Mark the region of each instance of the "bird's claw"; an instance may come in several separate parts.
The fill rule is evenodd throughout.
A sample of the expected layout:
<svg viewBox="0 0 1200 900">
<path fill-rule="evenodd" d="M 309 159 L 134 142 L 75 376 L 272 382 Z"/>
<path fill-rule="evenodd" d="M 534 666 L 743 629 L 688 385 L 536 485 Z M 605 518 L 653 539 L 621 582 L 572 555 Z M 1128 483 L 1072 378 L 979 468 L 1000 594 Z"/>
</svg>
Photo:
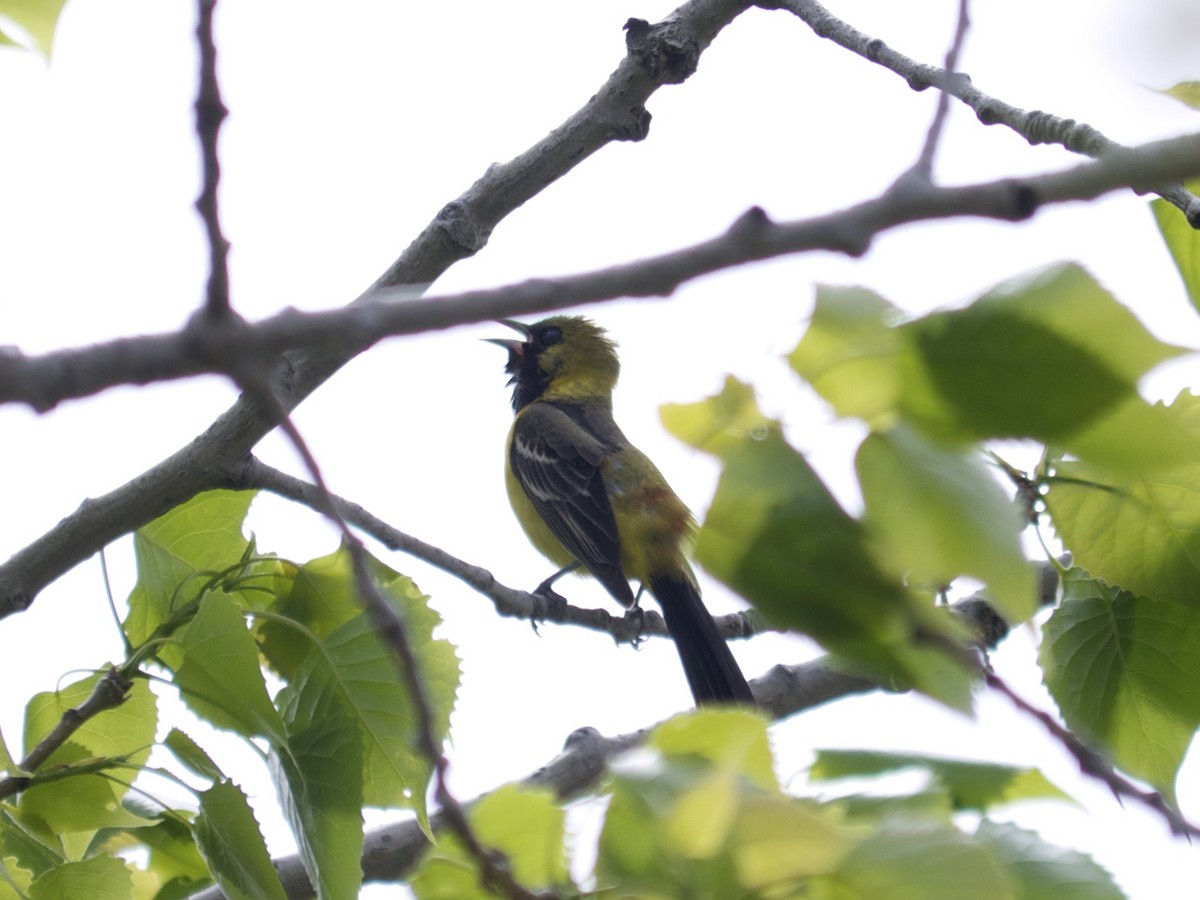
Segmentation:
<svg viewBox="0 0 1200 900">
<path fill-rule="evenodd" d="M 531 594 L 535 599 L 534 608 L 530 616 L 530 624 L 535 634 L 541 635 L 538 629 L 539 623 L 549 621 L 562 621 L 565 617 L 565 612 L 568 604 L 566 599 L 555 591 L 552 586 L 554 577 L 547 579 L 537 586 Z"/>
<path fill-rule="evenodd" d="M 643 633 L 645 625 L 645 613 L 644 609 L 640 607 L 635 598 L 635 604 L 626 611 L 623 618 L 625 622 L 634 622 L 634 634 L 629 640 L 630 645 L 636 650 L 645 642 L 646 638 Z"/>
</svg>

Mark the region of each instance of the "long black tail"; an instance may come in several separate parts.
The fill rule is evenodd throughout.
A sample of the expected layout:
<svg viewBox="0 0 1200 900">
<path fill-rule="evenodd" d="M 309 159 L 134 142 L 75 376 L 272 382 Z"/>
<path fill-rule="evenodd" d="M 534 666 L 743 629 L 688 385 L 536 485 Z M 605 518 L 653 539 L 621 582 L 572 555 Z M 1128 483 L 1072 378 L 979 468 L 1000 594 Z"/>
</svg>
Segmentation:
<svg viewBox="0 0 1200 900">
<path fill-rule="evenodd" d="M 719 635 L 715 623 L 702 602 L 699 591 L 689 574 L 682 574 L 656 577 L 650 581 L 649 588 L 661 606 L 667 627 L 675 641 L 685 674 L 697 705 L 720 703 L 754 703 L 751 691 L 725 640 Z"/>
</svg>

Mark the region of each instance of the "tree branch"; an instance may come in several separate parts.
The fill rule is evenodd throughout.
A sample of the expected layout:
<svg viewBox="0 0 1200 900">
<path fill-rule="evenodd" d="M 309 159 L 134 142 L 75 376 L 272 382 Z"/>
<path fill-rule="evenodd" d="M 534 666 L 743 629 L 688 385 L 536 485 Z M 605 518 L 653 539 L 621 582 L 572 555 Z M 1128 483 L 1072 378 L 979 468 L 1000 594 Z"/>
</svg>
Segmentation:
<svg viewBox="0 0 1200 900">
<path fill-rule="evenodd" d="M 244 358 L 272 358 L 289 351 L 324 352 L 348 358 L 386 337 L 414 334 L 514 315 L 536 313 L 619 298 L 667 296 L 688 280 L 732 267 L 791 254 L 823 250 L 862 256 L 877 236 L 903 225 L 964 216 L 1021 222 L 1048 204 L 1094 199 L 1115 190 L 1140 187 L 1167 177 L 1200 176 L 1200 135 L 1196 133 L 1116 150 L 1103 159 L 1040 175 L 948 187 L 906 183 L 870 200 L 819 217 L 776 223 L 754 207 L 718 236 L 665 254 L 572 276 L 532 279 L 503 287 L 411 300 L 411 290 L 376 288 L 351 306 L 317 314 L 287 310 L 253 325 L 195 319 L 180 332 L 122 339 L 88 347 L 33 356 L 12 352 L 0 355 L 0 402 L 24 402 L 40 410 L 120 384 L 141 384 L 207 373 L 228 374 Z M 230 411 L 212 429 L 234 430 Z M 249 452 L 249 435 L 235 434 L 237 448 Z"/>
<path fill-rule="evenodd" d="M 1025 179 L 1008 179 L 964 187 L 906 186 L 837 213 L 784 224 L 771 223 L 759 209 L 742 216 L 724 235 L 665 255 L 566 278 L 535 280 L 509 287 L 399 303 L 376 302 L 321 314 L 284 313 L 254 327 L 228 319 L 214 325 L 197 316 L 182 334 L 126 340 L 85 350 L 28 358 L 13 354 L 0 357 L 0 401 L 28 395 L 43 403 L 51 396 L 79 396 L 103 386 L 81 380 L 81 368 L 120 374 L 125 381 L 133 364 L 137 382 L 204 371 L 236 371 L 246 358 L 267 358 L 285 345 L 332 349 L 338 365 L 348 357 L 347 346 L 365 347 L 381 336 L 412 333 L 514 314 L 543 311 L 621 296 L 665 296 L 686 280 L 738 264 L 806 250 L 836 250 L 856 255 L 865 252 L 875 235 L 906 223 L 968 215 L 1015 221 L 1026 218 L 1043 204 L 1084 199 L 1165 176 L 1200 176 L 1200 133 L 1121 150 L 1068 170 Z M 251 396 L 246 395 L 187 446 L 123 486 L 84 505 L 0 566 L 0 619 L 26 608 L 48 583 L 113 540 L 133 530 L 204 490 L 236 485 L 250 449 L 270 428 L 271 418 Z M 300 372 L 285 367 L 283 380 L 274 384 L 285 410 L 315 385 L 309 367 Z M 142 368 L 146 359 L 156 361 L 154 373 Z"/>
<path fill-rule="evenodd" d="M 491 600 L 497 613 L 504 617 L 524 619 L 535 623 L 548 622 L 578 626 L 609 634 L 617 643 L 633 643 L 645 636 L 669 636 L 664 620 L 655 610 L 645 610 L 642 616 L 616 616 L 603 609 L 578 607 L 550 599 L 543 595 L 514 589 L 498 582 L 489 570 L 469 563 L 388 524 L 357 504 L 330 493 L 330 499 L 341 517 L 391 550 L 406 553 L 456 577 L 477 592 Z M 266 490 L 319 511 L 320 500 L 318 487 L 252 458 L 244 470 L 237 488 Z M 717 626 L 723 637 L 748 637 L 768 629 L 755 612 L 747 611 L 716 617 Z"/>
<path fill-rule="evenodd" d="M 405 553 L 452 575 L 492 601 L 497 613 L 502 616 L 577 626 L 609 634 L 617 643 L 630 643 L 647 636 L 670 637 L 661 614 L 647 609 L 642 617 L 615 616 L 602 609 L 586 608 L 548 601 L 543 595 L 516 590 L 499 583 L 489 570 L 466 562 L 441 549 L 400 531 L 356 504 L 328 491 L 326 501 L 315 486 L 254 459 L 244 470 L 244 480 L 238 488 L 267 490 L 321 512 L 322 503 L 331 502 L 343 520 L 375 538 L 389 549 Z M 981 591 L 950 604 L 950 610 L 971 628 L 979 646 L 992 650 L 1007 636 L 1011 628 L 987 598 L 986 593 Z M 773 629 L 755 609 L 714 617 L 723 638 L 747 638 Z M 1056 602 L 1059 579 L 1058 569 L 1049 560 L 1035 563 L 1038 573 L 1038 609 Z M 770 702 L 767 707 L 782 716 L 787 710 Z M 1061 563 L 1070 564 L 1065 556 Z"/>
<path fill-rule="evenodd" d="M 818 35 L 904 78 L 913 90 L 921 91 L 933 86 L 958 99 L 972 109 L 983 125 L 1003 124 L 1032 144 L 1056 143 L 1073 152 L 1097 158 L 1126 149 L 1090 125 L 1037 110 L 1027 111 L 990 96 L 974 87 L 969 76 L 918 62 L 894 50 L 881 40 L 865 34 L 833 15 L 816 0 L 760 0 L 755 4 L 765 9 L 785 9 L 795 14 Z M 1181 210 L 1192 227 L 1200 229 L 1200 197 L 1187 191 L 1173 175 L 1152 185 L 1131 185 L 1140 193 L 1153 191 Z"/>
<path fill-rule="evenodd" d="M 1115 797 L 1131 799 L 1150 808 L 1166 821 L 1173 834 L 1189 838 L 1200 837 L 1200 828 L 1183 817 L 1159 792 L 1143 790 L 1122 775 L 1099 753 L 1091 749 L 1073 733 L 1058 723 L 1054 717 L 1027 702 L 993 672 L 987 672 L 985 678 L 989 687 L 1007 697 L 1019 710 L 1035 719 L 1060 744 L 1074 757 L 1081 771 L 1107 785 Z"/>
<path fill-rule="evenodd" d="M 348 309 L 306 316 L 289 311 L 250 327 L 227 316 L 217 323 L 198 315 L 181 333 L 130 339 L 37 357 L 0 352 L 0 402 L 21 400 L 44 410 L 64 398 L 84 396 L 116 384 L 145 382 L 236 368 L 235 358 L 270 359 L 289 347 L 298 350 L 277 368 L 272 386 L 286 410 L 294 406 L 354 354 L 385 335 L 407 334 L 508 315 L 538 312 L 621 296 L 664 296 L 690 278 L 749 261 L 817 249 L 863 254 L 876 234 L 915 221 L 970 215 L 1012 220 L 1027 218 L 1042 204 L 1093 198 L 1111 190 L 1200 174 L 1200 134 L 1107 153 L 1101 161 L 1034 178 L 1005 180 L 967 187 L 894 190 L 841 212 L 782 225 L 769 222 L 758 209 L 746 214 L 723 236 L 666 255 L 569 278 L 534 280 L 503 288 L 423 301 L 381 302 L 395 293 L 395 285 L 431 280 L 463 254 L 505 213 L 526 200 L 536 183 L 546 184 L 607 142 L 636 136 L 613 126 L 612 115 L 622 97 L 626 114 L 659 86 L 687 71 L 655 60 L 646 48 L 692 46 L 698 54 L 742 7 L 738 3 L 692 0 L 646 34 L 640 25 L 630 29 L 630 53 L 594 98 L 543 142 L 505 166 L 493 167 L 457 201 L 452 202 L 366 294 Z M 204 490 L 234 485 L 251 449 L 270 429 L 271 418 L 253 398 L 245 395 L 191 443 L 124 486 L 85 504 L 0 566 L 0 619 L 27 608 L 46 585 L 102 547 Z M 610 128 L 584 127 L 588 116 L 599 116 Z M 582 147 L 572 143 L 585 135 L 593 142 Z"/>
<path fill-rule="evenodd" d="M 97 682 L 88 698 L 81 704 L 64 712 L 55 726 L 17 765 L 22 773 L 35 773 L 57 749 L 61 747 L 73 734 L 89 720 L 103 711 L 116 708 L 123 704 L 132 685 L 124 673 L 112 666 Z M 0 780 L 0 799 L 14 795 L 25 789 L 29 776 L 13 774 Z"/>
<path fill-rule="evenodd" d="M 508 163 L 493 166 L 460 197 L 445 206 L 358 302 L 378 298 L 386 287 L 428 285 L 455 262 L 478 251 L 499 221 L 602 147 L 613 142 L 645 138 L 650 119 L 644 104 L 660 86 L 682 80 L 690 71 L 673 61 L 685 47 L 685 58 L 697 59 L 722 28 L 748 7 L 744 0 L 688 0 L 661 22 L 640 33 L 612 75 L 575 114 L 530 149 Z M 258 441 L 270 431 L 272 419 L 257 401 L 245 394 L 191 443 L 130 482 L 79 509 L 0 566 L 0 619 L 27 608 L 46 585 L 100 548 L 204 490 L 226 485 Z M 0 402 L 24 395 L 20 382 L 32 375 L 39 387 L 28 400 L 35 408 L 47 409 L 66 396 L 86 396 L 114 383 L 141 383 L 205 371 L 225 371 L 210 360 L 221 357 L 223 341 L 244 334 L 243 326 L 227 316 L 218 322 L 199 316 L 181 334 L 150 340 L 154 348 L 135 353 L 140 339 L 106 345 L 84 364 L 86 373 L 68 362 L 70 355 L 52 354 L 41 377 L 32 373 L 21 354 L 0 350 Z M 285 408 L 291 410 L 363 347 L 346 342 L 330 346 L 329 334 L 308 344 L 308 350 L 280 363 L 271 386 Z M 168 376 L 171 356 L 186 360 L 186 370 Z M 440 326 L 428 321 L 415 331 Z M 112 381 L 113 371 L 125 373 Z"/>
<path fill-rule="evenodd" d="M 220 128 L 228 113 L 222 101 L 216 70 L 216 47 L 213 34 L 213 19 L 217 0 L 198 0 L 198 22 L 196 34 L 200 58 L 199 90 L 195 105 L 196 129 L 200 144 L 203 167 L 203 188 L 195 205 L 204 223 L 209 247 L 209 275 L 204 312 L 212 320 L 223 318 L 231 312 L 227 261 L 229 245 L 222 232 L 218 212 L 218 189 L 220 169 L 217 147 Z"/>
<path fill-rule="evenodd" d="M 941 138 L 948 115 L 950 95 L 944 90 L 939 93 L 934 116 L 927 134 L 922 150 L 916 163 L 903 177 L 914 177 L 926 182 L 933 181 L 933 171 L 935 154 Z M 970 22 L 969 17 L 968 0 L 959 0 L 959 7 L 957 23 L 951 46 L 945 58 L 945 70 L 948 79 L 956 76 L 958 59 L 965 41 Z"/>
</svg>

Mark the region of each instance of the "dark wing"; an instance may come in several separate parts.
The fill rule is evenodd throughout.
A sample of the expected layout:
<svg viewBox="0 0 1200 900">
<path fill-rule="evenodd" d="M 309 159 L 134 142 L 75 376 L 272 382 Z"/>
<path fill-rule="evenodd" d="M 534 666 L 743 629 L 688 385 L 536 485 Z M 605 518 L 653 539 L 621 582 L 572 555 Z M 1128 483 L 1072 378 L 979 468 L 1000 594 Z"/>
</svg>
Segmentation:
<svg viewBox="0 0 1200 900">
<path fill-rule="evenodd" d="M 572 418 L 569 413 L 550 403 L 542 402 L 527 405 L 516 419 L 510 451 L 510 461 L 514 474 L 542 519 L 562 545 L 600 581 L 617 601 L 628 607 L 633 605 L 633 595 L 621 567 L 621 548 L 616 522 L 599 469 L 606 455 L 613 450 Z"/>
</svg>

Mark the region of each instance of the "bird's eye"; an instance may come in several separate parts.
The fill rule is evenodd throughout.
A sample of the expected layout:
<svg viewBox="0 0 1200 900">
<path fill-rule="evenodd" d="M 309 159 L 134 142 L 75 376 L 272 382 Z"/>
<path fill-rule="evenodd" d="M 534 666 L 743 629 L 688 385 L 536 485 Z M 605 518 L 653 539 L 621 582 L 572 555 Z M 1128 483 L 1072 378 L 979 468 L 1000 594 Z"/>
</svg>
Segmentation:
<svg viewBox="0 0 1200 900">
<path fill-rule="evenodd" d="M 548 346 L 556 344 L 562 341 L 563 336 L 562 329 L 555 327 L 551 327 L 545 329 L 541 334 L 541 340 L 544 346 Z"/>
</svg>

